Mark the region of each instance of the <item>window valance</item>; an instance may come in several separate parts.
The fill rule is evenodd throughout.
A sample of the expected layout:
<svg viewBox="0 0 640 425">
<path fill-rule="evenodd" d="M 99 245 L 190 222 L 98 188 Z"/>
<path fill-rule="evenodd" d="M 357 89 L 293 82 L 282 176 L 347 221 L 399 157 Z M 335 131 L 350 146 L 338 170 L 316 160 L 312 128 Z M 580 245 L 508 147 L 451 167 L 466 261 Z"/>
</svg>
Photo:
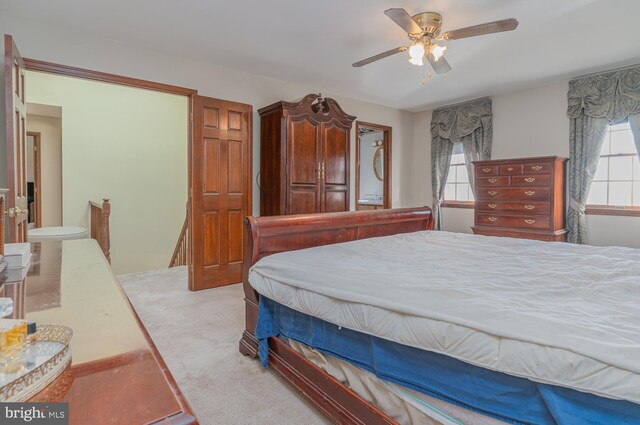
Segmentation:
<svg viewBox="0 0 640 425">
<path fill-rule="evenodd" d="M 593 117 L 606 118 L 611 122 L 617 122 L 624 119 L 629 115 L 640 113 L 640 66 L 576 79 L 569 82 L 568 103 L 568 118 L 576 118 L 583 114 Z"/>
<path fill-rule="evenodd" d="M 478 128 L 487 128 L 491 127 L 492 108 L 492 102 L 490 98 L 486 97 L 442 108 L 433 111 L 431 125 L 431 132 L 432 138 L 446 139 L 453 143 L 462 142 L 462 138 L 471 134 Z"/>
</svg>

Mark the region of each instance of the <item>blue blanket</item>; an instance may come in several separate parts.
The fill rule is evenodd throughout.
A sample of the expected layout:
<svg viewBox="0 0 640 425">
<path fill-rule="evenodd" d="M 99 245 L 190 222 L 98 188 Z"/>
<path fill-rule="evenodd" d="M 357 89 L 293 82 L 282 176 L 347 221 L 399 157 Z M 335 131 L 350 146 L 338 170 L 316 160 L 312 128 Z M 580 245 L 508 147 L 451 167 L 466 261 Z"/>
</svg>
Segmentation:
<svg viewBox="0 0 640 425">
<path fill-rule="evenodd" d="M 626 401 L 614 400 L 562 387 L 543 384 L 475 366 L 447 356 L 407 346 L 366 334 L 337 326 L 317 318 L 301 313 L 261 296 L 260 300 L 258 320 L 255 336 L 259 341 L 259 355 L 263 365 L 268 366 L 268 338 L 280 336 L 292 339 L 375 374 L 379 378 L 513 424 L 556 424 L 563 425 L 600 424 L 640 424 L 640 405 Z"/>
</svg>

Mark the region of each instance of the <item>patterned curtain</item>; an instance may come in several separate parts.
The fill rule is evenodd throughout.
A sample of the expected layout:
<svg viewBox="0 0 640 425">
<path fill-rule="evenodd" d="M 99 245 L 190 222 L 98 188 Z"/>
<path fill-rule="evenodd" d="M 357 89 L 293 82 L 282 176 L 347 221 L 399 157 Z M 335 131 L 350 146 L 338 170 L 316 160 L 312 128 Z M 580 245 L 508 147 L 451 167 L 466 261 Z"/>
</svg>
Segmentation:
<svg viewBox="0 0 640 425">
<path fill-rule="evenodd" d="M 442 227 L 441 206 L 449 170 L 453 146 L 454 143 L 462 142 L 470 182 L 473 189 L 474 175 L 472 161 L 491 159 L 492 129 L 492 102 L 490 98 L 482 98 L 475 100 L 438 109 L 433 111 L 431 125 L 431 133 L 432 139 L 431 146 L 433 209 L 435 224 L 434 228 L 439 231 Z"/>
<path fill-rule="evenodd" d="M 628 117 L 638 151 L 640 154 L 640 67 L 626 69 L 577 79 L 569 82 L 568 103 L 568 115 L 570 119 L 569 205 L 567 216 L 567 224 L 569 231 L 569 243 L 584 243 L 586 239 L 586 227 L 585 206 L 596 169 L 608 124 L 619 122 Z"/>
</svg>

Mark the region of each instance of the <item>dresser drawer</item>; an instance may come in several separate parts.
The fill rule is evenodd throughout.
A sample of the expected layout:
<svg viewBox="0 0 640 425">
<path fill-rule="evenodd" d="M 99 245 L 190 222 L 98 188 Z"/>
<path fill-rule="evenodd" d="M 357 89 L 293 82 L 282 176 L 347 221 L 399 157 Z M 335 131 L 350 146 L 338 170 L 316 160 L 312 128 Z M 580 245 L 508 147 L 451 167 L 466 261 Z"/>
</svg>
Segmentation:
<svg viewBox="0 0 640 425">
<path fill-rule="evenodd" d="M 476 209 L 478 212 L 507 213 L 516 213 L 531 215 L 549 215 L 551 210 L 549 202 L 511 202 L 489 201 L 476 201 Z"/>
<path fill-rule="evenodd" d="M 550 175 L 527 175 L 523 176 L 515 176 L 511 178 L 511 185 L 514 186 L 525 187 L 540 186 L 549 187 L 550 183 Z"/>
<path fill-rule="evenodd" d="M 477 192 L 476 197 L 480 200 L 495 200 L 518 201 L 528 202 L 531 201 L 548 201 L 550 198 L 550 188 L 490 188 L 480 187 L 476 189 Z"/>
<path fill-rule="evenodd" d="M 510 176 L 497 176 L 495 177 L 477 177 L 476 182 L 477 187 L 497 186 L 509 186 L 510 182 Z"/>
<path fill-rule="evenodd" d="M 550 220 L 549 216 L 514 216 L 494 214 L 477 213 L 476 218 L 476 223 L 479 224 L 491 226 L 506 227 L 512 227 L 536 229 L 548 229 L 550 225 Z"/>
<path fill-rule="evenodd" d="M 532 163 L 530 164 L 526 164 L 524 167 L 524 174 L 547 174 L 551 173 L 552 168 L 552 164 L 548 163 Z"/>
<path fill-rule="evenodd" d="M 502 165 L 499 167 L 499 171 L 500 175 L 519 175 L 523 174 L 523 165 L 519 164 L 514 164 L 512 165 Z"/>
<path fill-rule="evenodd" d="M 498 175 L 499 170 L 498 166 L 481 166 L 477 165 L 476 167 L 475 165 L 475 172 L 476 176 L 485 176 Z"/>
</svg>

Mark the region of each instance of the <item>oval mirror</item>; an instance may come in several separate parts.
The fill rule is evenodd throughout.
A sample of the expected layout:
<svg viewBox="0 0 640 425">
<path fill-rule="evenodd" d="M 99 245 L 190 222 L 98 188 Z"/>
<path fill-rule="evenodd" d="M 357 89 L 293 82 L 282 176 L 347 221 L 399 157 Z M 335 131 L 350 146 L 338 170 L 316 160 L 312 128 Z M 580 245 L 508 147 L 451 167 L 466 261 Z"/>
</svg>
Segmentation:
<svg viewBox="0 0 640 425">
<path fill-rule="evenodd" d="M 383 181 L 384 179 L 384 150 L 382 146 L 377 148 L 373 156 L 373 167 L 375 176 L 378 180 Z"/>
</svg>

